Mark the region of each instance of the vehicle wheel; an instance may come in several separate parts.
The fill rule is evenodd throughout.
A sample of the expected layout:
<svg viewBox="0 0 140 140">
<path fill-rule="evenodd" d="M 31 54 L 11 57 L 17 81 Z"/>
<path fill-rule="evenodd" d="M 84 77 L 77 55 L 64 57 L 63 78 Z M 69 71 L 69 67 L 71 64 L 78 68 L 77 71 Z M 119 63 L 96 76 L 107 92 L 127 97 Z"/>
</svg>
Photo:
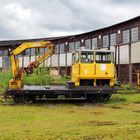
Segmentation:
<svg viewBox="0 0 140 140">
<path fill-rule="evenodd" d="M 94 103 L 102 101 L 101 100 L 101 96 L 97 94 L 98 95 L 88 96 L 87 99 L 88 101 Z"/>
<path fill-rule="evenodd" d="M 106 94 L 102 95 L 102 100 L 104 101 L 108 101 L 110 99 L 111 95 L 109 94 Z"/>
<path fill-rule="evenodd" d="M 15 95 L 11 98 L 13 98 L 15 103 L 20 104 L 18 103 L 23 103 L 23 98 L 24 97 Z"/>
<path fill-rule="evenodd" d="M 26 104 L 30 104 L 34 102 L 35 98 L 34 96 L 25 95 L 24 98 L 24 103 Z"/>
</svg>

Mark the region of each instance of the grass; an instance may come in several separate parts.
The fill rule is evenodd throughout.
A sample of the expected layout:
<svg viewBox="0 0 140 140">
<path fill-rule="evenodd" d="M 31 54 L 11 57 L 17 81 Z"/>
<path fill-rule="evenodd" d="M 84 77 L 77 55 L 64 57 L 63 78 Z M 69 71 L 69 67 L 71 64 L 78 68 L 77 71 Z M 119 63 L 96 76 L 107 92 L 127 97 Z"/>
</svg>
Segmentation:
<svg viewBox="0 0 140 140">
<path fill-rule="evenodd" d="M 10 102 L 3 103 L 0 97 L 0 140 L 20 140 L 57 140 L 91 140 L 118 140 L 125 139 L 129 140 L 136 139 L 140 139 L 140 94 L 130 94 L 131 86 L 126 84 L 126 89 L 122 92 L 123 94 L 114 94 L 111 99 L 107 102 L 101 103 L 89 103 L 81 101 L 65 102 L 67 101 L 55 102 L 51 102 L 39 103 L 28 105 L 20 105 L 10 104 Z M 64 84 L 66 80 L 69 80 L 69 77 L 58 77 L 50 76 L 45 69 L 38 69 L 29 77 L 24 74 L 23 77 L 25 84 L 34 84 L 32 85 L 41 84 Z M 11 72 L 5 73 L 0 73 L 0 89 L 1 95 L 8 84 L 9 79 L 11 79 Z M 126 95 L 125 93 L 130 93 Z"/>
<path fill-rule="evenodd" d="M 0 140 L 19 140 L 17 139 L 28 140 L 45 140 L 49 139 L 56 140 L 54 139 L 63 140 L 82 140 L 88 140 L 92 139 L 103 140 L 118 140 L 125 139 L 129 140 L 134 139 L 140 139 L 140 94 L 126 94 L 128 95 L 116 94 L 118 95 L 113 95 L 109 102 L 103 103 L 95 103 L 77 102 L 56 102 L 38 103 L 30 105 L 0 105 Z"/>
</svg>

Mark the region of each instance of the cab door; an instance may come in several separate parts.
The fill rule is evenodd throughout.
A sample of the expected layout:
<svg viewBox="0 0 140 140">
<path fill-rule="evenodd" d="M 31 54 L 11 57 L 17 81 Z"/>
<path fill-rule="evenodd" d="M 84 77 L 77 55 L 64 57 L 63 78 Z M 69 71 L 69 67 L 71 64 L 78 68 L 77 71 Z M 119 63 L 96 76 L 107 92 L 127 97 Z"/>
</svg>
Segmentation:
<svg viewBox="0 0 140 140">
<path fill-rule="evenodd" d="M 94 57 L 93 52 L 94 51 L 88 51 L 90 52 L 86 51 L 82 51 L 81 53 L 80 62 L 80 78 L 85 79 L 93 79 L 95 71 Z"/>
<path fill-rule="evenodd" d="M 79 75 L 79 52 L 75 51 L 77 52 L 72 53 L 72 79 L 74 82 L 76 77 L 77 79 Z"/>
</svg>

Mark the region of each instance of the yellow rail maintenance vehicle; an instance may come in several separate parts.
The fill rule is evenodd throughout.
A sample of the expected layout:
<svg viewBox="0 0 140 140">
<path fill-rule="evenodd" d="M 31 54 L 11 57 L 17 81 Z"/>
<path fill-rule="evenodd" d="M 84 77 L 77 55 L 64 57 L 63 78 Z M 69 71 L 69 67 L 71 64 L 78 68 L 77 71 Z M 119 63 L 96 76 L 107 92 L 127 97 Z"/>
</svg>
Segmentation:
<svg viewBox="0 0 140 140">
<path fill-rule="evenodd" d="M 13 79 L 10 80 L 8 89 L 6 91 L 5 96 L 11 96 L 15 101 L 16 102 L 22 101 L 26 103 L 28 102 L 29 103 L 35 101 L 33 100 L 42 99 L 60 99 L 60 97 L 64 99 L 83 99 L 100 100 L 100 99 L 104 100 L 108 100 L 111 96 L 116 90 L 114 86 L 115 86 L 116 81 L 114 60 L 114 54 L 112 51 L 106 50 L 107 51 L 101 50 L 96 50 L 86 49 L 82 48 L 78 50 L 75 50 L 72 54 L 72 62 L 71 77 L 71 81 L 67 81 L 65 86 L 57 85 L 56 87 L 55 85 L 49 86 L 46 85 L 42 86 L 33 86 L 25 85 L 22 81 L 22 73 L 24 72 L 21 67 L 20 69 L 19 66 L 19 61 L 17 57 L 15 57 L 27 49 L 32 48 L 47 48 L 47 51 L 43 55 L 39 57 L 34 61 L 29 64 L 26 69 L 26 72 L 29 74 L 33 73 L 33 69 L 39 67 L 39 65 L 55 53 L 54 48 L 54 46 L 52 42 L 48 41 L 44 42 L 45 41 L 41 42 L 34 42 L 24 43 L 19 46 L 14 50 L 12 50 L 11 55 L 11 63 Z"/>
<path fill-rule="evenodd" d="M 114 64 L 113 57 L 114 59 L 113 52 L 109 51 L 93 50 L 86 50 L 81 49 L 81 50 L 76 51 L 73 53 L 72 72 L 72 81 L 74 81 L 76 86 L 95 86 L 93 87 L 100 86 L 108 86 L 113 87 L 115 84 L 115 73 L 114 68 L 115 70 Z"/>
</svg>

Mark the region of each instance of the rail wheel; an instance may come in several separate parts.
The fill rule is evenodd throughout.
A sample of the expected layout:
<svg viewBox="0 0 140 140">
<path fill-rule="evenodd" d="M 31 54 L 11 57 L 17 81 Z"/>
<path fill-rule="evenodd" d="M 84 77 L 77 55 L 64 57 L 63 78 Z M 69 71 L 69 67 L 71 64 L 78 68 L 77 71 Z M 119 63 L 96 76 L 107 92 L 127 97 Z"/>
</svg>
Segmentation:
<svg viewBox="0 0 140 140">
<path fill-rule="evenodd" d="M 90 96 L 87 97 L 87 100 L 93 103 L 100 102 L 101 96 L 97 94 Z"/>
<path fill-rule="evenodd" d="M 34 96 L 25 95 L 23 99 L 24 103 L 26 104 L 30 104 L 34 102 L 35 98 Z"/>
<path fill-rule="evenodd" d="M 15 103 L 23 103 L 23 96 L 14 95 L 12 98 L 13 98 Z"/>
<path fill-rule="evenodd" d="M 109 94 L 104 94 L 101 96 L 101 100 L 106 101 L 108 101 L 110 99 L 111 95 Z"/>
</svg>

